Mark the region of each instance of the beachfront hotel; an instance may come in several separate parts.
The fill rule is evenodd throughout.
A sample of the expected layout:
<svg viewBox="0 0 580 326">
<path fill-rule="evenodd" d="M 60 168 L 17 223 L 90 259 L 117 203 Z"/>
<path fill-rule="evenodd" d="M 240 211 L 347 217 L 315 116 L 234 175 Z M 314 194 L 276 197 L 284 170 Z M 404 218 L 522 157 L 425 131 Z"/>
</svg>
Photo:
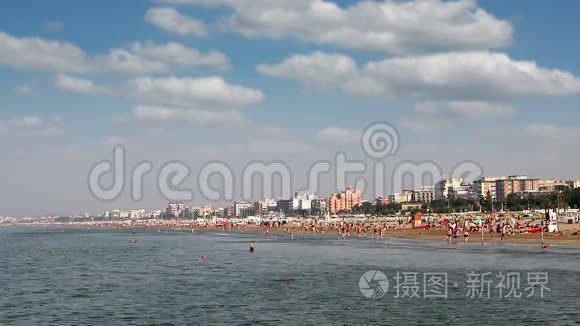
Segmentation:
<svg viewBox="0 0 580 326">
<path fill-rule="evenodd" d="M 339 212 L 351 212 L 353 208 L 361 203 L 361 194 L 359 190 L 354 188 L 346 188 L 343 192 L 337 193 L 333 193 L 330 197 L 328 201 L 328 210 L 330 214 L 336 214 Z"/>
<path fill-rule="evenodd" d="M 473 186 L 474 184 L 474 190 L 478 197 L 479 198 L 485 198 L 489 197 L 495 200 L 497 197 L 497 191 L 496 185 L 498 180 L 504 180 L 508 178 L 504 176 L 493 176 L 491 177 L 482 177 L 479 179 L 474 181 Z"/>
</svg>

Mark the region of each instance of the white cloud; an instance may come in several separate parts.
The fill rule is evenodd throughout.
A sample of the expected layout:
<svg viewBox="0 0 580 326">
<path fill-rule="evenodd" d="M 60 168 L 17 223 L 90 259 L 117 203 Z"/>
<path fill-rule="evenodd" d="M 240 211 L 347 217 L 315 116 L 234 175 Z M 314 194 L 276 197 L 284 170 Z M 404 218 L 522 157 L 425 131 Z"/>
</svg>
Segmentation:
<svg viewBox="0 0 580 326">
<path fill-rule="evenodd" d="M 223 78 L 218 76 L 198 78 L 182 78 L 173 76 L 156 78 L 152 77 L 142 77 L 131 79 L 120 85 L 107 87 L 96 85 L 90 80 L 62 74 L 58 74 L 54 81 L 55 86 L 65 91 L 88 94 L 98 93 L 131 98 L 138 102 L 189 107 L 194 106 L 207 106 L 213 108 L 235 108 L 260 103 L 264 98 L 263 93 L 259 90 L 228 83 Z"/>
<path fill-rule="evenodd" d="M 0 119 L 0 135 L 11 135 L 24 136 L 28 135 L 37 136 L 55 136 L 64 134 L 63 127 L 63 122 L 62 118 L 55 116 L 46 119 L 36 115 L 26 115 L 12 118 L 13 119 L 4 120 Z"/>
<path fill-rule="evenodd" d="M 127 74 L 139 74 L 150 73 L 167 72 L 171 70 L 171 67 L 165 62 L 145 59 L 126 50 L 122 49 L 112 49 L 108 55 L 95 57 L 91 63 L 91 69 L 94 69 L 94 72 L 99 72 L 98 69 L 102 68 L 104 72 L 120 73 Z"/>
<path fill-rule="evenodd" d="M 24 68 L 46 70 L 56 70 L 78 72 L 86 72 L 89 65 L 89 59 L 81 49 L 68 43 L 54 41 L 50 41 L 39 38 L 18 38 L 0 31 L 0 63 L 19 68 Z"/>
<path fill-rule="evenodd" d="M 244 115 L 239 111 L 241 107 L 261 102 L 264 98 L 262 91 L 227 83 L 222 77 L 190 78 L 168 77 L 163 78 L 143 77 L 132 79 L 115 87 L 111 86 L 107 87 L 95 85 L 91 80 L 60 74 L 55 79 L 55 85 L 59 88 L 66 91 L 87 94 L 102 94 L 132 99 L 135 103 L 144 104 L 139 106 L 133 111 L 133 117 L 143 121 L 148 120 L 152 121 L 156 119 L 163 122 L 179 122 L 184 121 L 194 125 L 215 125 L 222 121 L 226 123 L 239 123 L 245 120 Z M 127 122 L 127 117 L 120 115 L 114 115 L 113 122 Z"/>
<path fill-rule="evenodd" d="M 91 80 L 79 78 L 71 76 L 64 74 L 58 74 L 55 79 L 54 82 L 57 87 L 63 90 L 76 93 L 89 94 L 94 94 L 98 93 L 107 94 L 112 92 L 104 87 L 96 86 Z"/>
<path fill-rule="evenodd" d="M 580 138 L 580 126 L 567 126 L 551 124 L 534 124 L 526 126 L 526 131 L 531 134 L 538 137 L 562 141 L 569 139 L 573 139 L 574 140 Z"/>
<path fill-rule="evenodd" d="M 198 50 L 186 47 L 178 43 L 156 44 L 151 42 L 141 43 L 133 43 L 129 49 L 111 49 L 108 54 L 101 54 L 94 56 L 89 56 L 81 48 L 69 43 L 36 38 L 25 37 L 19 38 L 0 31 L 0 64 L 23 69 L 39 70 L 74 73 L 115 73 L 135 75 L 136 74 L 167 73 L 179 67 L 187 67 L 206 66 L 226 69 L 229 65 L 227 59 L 223 54 L 218 52 L 200 53 Z"/>
<path fill-rule="evenodd" d="M 169 107 L 138 105 L 133 112 L 134 117 L 141 121 L 161 123 L 184 123 L 196 126 L 223 125 L 239 124 L 245 121 L 244 117 L 238 110 L 214 111 L 210 111 L 198 109 L 186 109 Z"/>
<path fill-rule="evenodd" d="M 166 72 L 169 68 L 166 63 L 147 60 L 121 49 L 113 49 L 106 55 L 89 56 L 81 49 L 74 45 L 64 42 L 46 40 L 41 38 L 18 38 L 0 31 L 0 64 L 6 65 L 18 68 L 81 73 L 91 72 L 108 73 L 126 73 L 130 74 L 141 73 Z"/>
<path fill-rule="evenodd" d="M 451 53 L 414 57 L 394 58 L 376 62 L 371 62 L 366 65 L 362 73 L 382 85 L 385 94 L 405 94 L 409 97 L 420 98 L 438 98 L 475 99 L 479 98 L 500 99 L 550 97 L 574 95 L 580 93 L 580 80 L 570 73 L 554 69 L 548 69 L 540 67 L 534 62 L 513 60 L 505 54 L 486 52 L 468 52 L 466 53 Z"/>
<path fill-rule="evenodd" d="M 165 7 L 163 8 L 154 8 L 148 10 L 145 16 L 145 20 L 151 24 L 168 31 L 182 35 L 186 35 L 207 36 L 207 29 L 204 23 L 198 20 L 190 18 L 181 14 L 172 8 Z"/>
<path fill-rule="evenodd" d="M 89 94 L 99 93 L 131 98 L 139 102 L 184 106 L 201 105 L 210 106 L 214 108 L 224 108 L 238 107 L 261 102 L 264 97 L 261 91 L 227 83 L 223 78 L 216 76 L 196 79 L 192 78 L 166 77 L 161 78 L 143 77 L 132 79 L 116 87 L 97 86 L 90 80 L 62 74 L 58 74 L 54 81 L 56 87 L 71 92 Z"/>
<path fill-rule="evenodd" d="M 359 131 L 351 130 L 342 128 L 334 127 L 328 127 L 321 130 L 317 133 L 317 139 L 323 141 L 327 142 L 346 143 L 355 143 L 360 142 L 361 136 L 361 132 Z"/>
<path fill-rule="evenodd" d="M 192 66 L 190 67 L 203 66 L 214 67 L 218 69 L 226 70 L 230 68 L 229 62 L 226 56 L 221 52 L 213 51 L 206 53 L 202 53 L 198 50 L 187 47 L 179 43 L 173 42 L 161 45 L 150 42 L 140 43 L 142 42 L 134 42 L 131 46 L 131 52 L 142 57 L 150 59 L 157 60 L 178 66 Z"/>
<path fill-rule="evenodd" d="M 191 4 L 207 6 L 226 6 L 232 10 L 232 14 L 222 19 L 222 24 L 228 29 L 250 38 L 265 37 L 276 39 L 294 38 L 302 41 L 333 45 L 344 48 L 389 53 L 418 52 L 438 50 L 466 50 L 500 48 L 511 44 L 513 29 L 509 22 L 498 19 L 478 6 L 475 0 L 443 1 L 439 0 L 391 1 L 360 1 L 343 8 L 334 2 L 323 0 L 155 0 L 159 3 L 172 4 Z"/>
<path fill-rule="evenodd" d="M 64 30 L 64 25 L 62 22 L 56 21 L 49 21 L 51 22 L 47 22 L 43 25 L 43 29 L 50 32 L 60 32 Z"/>
<path fill-rule="evenodd" d="M 127 82 L 122 91 L 138 101 L 145 101 L 160 104 L 169 104 L 181 106 L 199 106 L 201 105 L 215 107 L 237 107 L 259 103 L 265 98 L 261 91 L 227 83 L 223 78 L 215 76 L 214 77 L 196 78 L 198 79 L 173 77 L 157 78 L 145 77 L 133 79 Z"/>
<path fill-rule="evenodd" d="M 345 78 L 351 78 L 358 73 L 357 63 L 351 58 L 347 56 L 335 54 L 328 54 L 320 52 L 315 52 L 308 56 L 301 55 L 293 55 L 276 65 L 267 65 L 263 64 L 258 66 L 257 70 L 261 73 L 268 76 L 281 77 L 303 81 L 315 87 L 323 87 L 328 84 L 335 83 Z"/>
<path fill-rule="evenodd" d="M 488 102 L 472 102 L 453 101 L 449 102 L 431 102 L 419 103 L 415 108 L 415 112 L 424 114 L 441 116 L 444 115 L 466 117 L 476 119 L 482 118 L 509 117 L 516 115 L 516 110 L 512 107 L 501 104 Z"/>
<path fill-rule="evenodd" d="M 333 70 L 331 65 L 321 65 L 316 63 L 322 55 L 335 61 L 348 62 L 348 56 L 315 53 L 311 55 L 295 56 L 274 65 L 260 65 L 259 70 L 270 75 L 300 80 L 306 84 L 318 87 L 332 87 L 354 95 L 416 100 L 421 101 L 490 101 L 569 96 L 580 94 L 580 80 L 569 72 L 539 67 L 535 62 L 514 60 L 503 53 L 483 52 L 458 52 L 432 55 L 400 57 L 367 63 L 363 68 L 356 69 L 339 67 Z M 317 76 L 326 74 L 329 78 Z"/>
<path fill-rule="evenodd" d="M 482 119 L 491 118 L 509 118 L 516 115 L 516 110 L 512 107 L 497 103 L 491 102 L 474 102 L 450 101 L 448 102 L 428 102 L 418 103 L 411 113 L 401 116 L 398 120 L 399 125 L 405 128 L 418 132 L 435 132 L 458 125 L 465 123 L 465 118 L 478 121 Z"/>
</svg>

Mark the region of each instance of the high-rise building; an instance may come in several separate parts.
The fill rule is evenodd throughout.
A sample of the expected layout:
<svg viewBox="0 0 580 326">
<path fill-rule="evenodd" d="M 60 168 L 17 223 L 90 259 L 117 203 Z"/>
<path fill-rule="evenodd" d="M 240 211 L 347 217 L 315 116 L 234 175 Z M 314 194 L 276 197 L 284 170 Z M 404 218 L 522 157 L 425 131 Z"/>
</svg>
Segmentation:
<svg viewBox="0 0 580 326">
<path fill-rule="evenodd" d="M 186 208 L 185 204 L 178 202 L 170 202 L 167 207 L 166 210 L 166 215 L 170 217 L 179 217 L 181 214 Z"/>
<path fill-rule="evenodd" d="M 254 204 L 251 202 L 239 201 L 235 201 L 233 206 L 233 210 L 232 213 L 233 217 L 241 217 L 241 210 L 247 208 L 254 208 Z"/>
<path fill-rule="evenodd" d="M 489 198 L 495 200 L 497 199 L 496 182 L 498 180 L 504 180 L 508 177 L 499 176 L 494 177 L 483 177 L 479 179 L 474 181 L 473 186 L 478 199 L 485 199 Z"/>
<path fill-rule="evenodd" d="M 246 218 L 251 216 L 255 216 L 255 211 L 254 207 L 242 207 L 244 208 L 240 208 L 240 213 L 239 217 L 242 218 Z"/>
<path fill-rule="evenodd" d="M 203 218 L 211 216 L 214 212 L 214 209 L 210 206 L 198 206 L 200 207 L 195 207 L 193 210 L 193 216 L 199 218 Z"/>
<path fill-rule="evenodd" d="M 309 215 L 313 208 L 313 201 L 320 199 L 315 195 L 306 193 L 302 194 L 295 193 L 293 198 L 289 199 L 282 199 L 278 200 L 277 205 L 277 210 L 282 212 L 286 215 L 290 215 L 297 211 L 304 212 Z M 324 203 L 324 207 L 321 207 L 322 203 L 318 202 L 316 204 L 318 209 L 322 208 L 326 209 L 326 205 Z"/>
<path fill-rule="evenodd" d="M 461 186 L 463 180 L 459 179 L 449 178 L 448 177 L 442 179 L 436 183 L 435 188 L 435 200 L 441 200 L 451 198 L 451 195 L 456 192 L 454 191 Z"/>
<path fill-rule="evenodd" d="M 343 192 L 339 193 L 335 193 L 331 195 L 328 201 L 328 209 L 331 214 L 336 214 L 339 212 L 351 212 L 353 208 L 361 203 L 361 194 L 359 190 L 354 188 L 346 188 Z"/>
<path fill-rule="evenodd" d="M 452 190 L 449 194 L 449 198 L 458 199 L 472 200 L 476 200 L 479 198 L 478 197 L 474 189 L 474 188 L 473 184 L 463 183 L 462 182 L 459 186 Z"/>
<path fill-rule="evenodd" d="M 277 201 L 277 209 L 278 211 L 283 213 L 287 216 L 291 216 L 294 212 L 300 209 L 300 203 L 299 199 L 295 198 L 290 198 L 292 199 L 281 199 Z"/>
<path fill-rule="evenodd" d="M 539 179 L 530 178 L 529 176 L 517 175 L 515 176 L 508 176 L 506 179 L 496 180 L 496 188 L 497 200 L 501 202 L 506 200 L 508 195 L 516 193 L 535 193 L 539 192 Z"/>
<path fill-rule="evenodd" d="M 299 207 L 298 209 L 303 211 L 310 212 L 312 209 L 312 201 L 318 197 L 314 194 L 310 194 L 306 193 L 301 194 L 295 193 L 295 198 L 299 200 Z"/>
<path fill-rule="evenodd" d="M 412 201 L 414 202 L 425 203 L 429 203 L 434 200 L 435 200 L 435 190 L 433 186 L 430 187 L 426 186 L 418 190 L 414 190 L 413 192 Z"/>
<path fill-rule="evenodd" d="M 268 198 L 264 200 L 256 202 L 254 204 L 255 215 L 258 216 L 263 216 L 268 215 L 269 212 L 273 212 L 277 210 L 277 202 L 272 199 Z"/>
<path fill-rule="evenodd" d="M 313 214 L 321 215 L 325 215 L 327 212 L 327 200 L 324 198 L 314 198 L 311 202 L 311 210 Z"/>
</svg>

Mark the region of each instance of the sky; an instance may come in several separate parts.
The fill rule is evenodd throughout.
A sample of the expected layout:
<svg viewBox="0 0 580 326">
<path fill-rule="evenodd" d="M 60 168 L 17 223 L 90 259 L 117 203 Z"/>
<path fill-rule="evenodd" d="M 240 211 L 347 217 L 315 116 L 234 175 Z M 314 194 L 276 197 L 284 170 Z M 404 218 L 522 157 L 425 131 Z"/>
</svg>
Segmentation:
<svg viewBox="0 0 580 326">
<path fill-rule="evenodd" d="M 157 188 L 155 175 L 166 163 L 178 161 L 187 165 L 191 173 L 181 186 L 193 189 L 188 205 L 209 203 L 196 187 L 199 171 L 209 162 L 223 162 L 234 171 L 236 187 L 232 198 L 241 199 L 241 173 L 251 162 L 282 162 L 291 169 L 293 189 L 304 190 L 310 167 L 317 162 L 335 163 L 337 152 L 371 166 L 379 161 L 386 166 L 384 192 L 397 191 L 390 177 L 401 163 L 434 162 L 444 174 L 453 174 L 454 167 L 466 162 L 476 163 L 484 175 L 526 174 L 546 178 L 580 179 L 577 140 L 580 136 L 580 49 L 577 40 L 579 2 L 572 0 L 549 1 L 430 0 L 398 1 L 306 0 L 151 0 L 82 2 L 71 0 L 4 0 L 0 6 L 0 216 L 30 216 L 95 212 L 118 208 L 162 208 L 169 199 Z M 135 201 L 128 186 L 112 200 L 96 199 L 88 184 L 90 171 L 97 163 L 113 159 L 113 148 L 119 144 L 126 150 L 125 168 L 129 171 L 143 161 L 152 162 L 152 173 L 143 180 L 144 196 Z M 366 127 L 385 122 L 396 130 L 397 149 L 381 158 L 367 156 L 360 140 Z M 321 177 L 317 191 L 325 196 L 341 187 L 332 174 Z M 368 169 L 346 179 L 348 184 L 375 177 Z M 378 194 L 364 187 L 367 200 Z M 104 176 L 103 184 L 113 183 L 112 176 Z"/>
</svg>

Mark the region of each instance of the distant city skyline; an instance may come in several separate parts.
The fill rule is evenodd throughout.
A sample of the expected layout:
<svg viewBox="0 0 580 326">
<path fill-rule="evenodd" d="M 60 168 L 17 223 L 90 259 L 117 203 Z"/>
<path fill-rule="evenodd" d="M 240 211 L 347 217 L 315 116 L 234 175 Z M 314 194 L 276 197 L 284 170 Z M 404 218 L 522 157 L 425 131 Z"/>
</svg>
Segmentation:
<svg viewBox="0 0 580 326">
<path fill-rule="evenodd" d="M 291 171 L 293 189 L 307 188 L 310 167 L 318 162 L 333 162 L 340 152 L 350 161 L 361 160 L 371 166 L 380 160 L 385 166 L 385 196 L 396 191 L 388 180 L 401 162 L 433 162 L 447 175 L 461 162 L 475 162 L 486 176 L 523 174 L 539 178 L 578 179 L 580 156 L 574 145 L 580 136 L 580 48 L 576 44 L 580 3 L 538 1 L 526 3 L 484 0 L 380 1 L 334 0 L 185 0 L 101 1 L 97 2 L 6 0 L 0 6 L 0 153 L 0 216 L 32 216 L 69 214 L 86 211 L 97 212 L 123 207 L 162 208 L 167 202 L 154 177 L 168 162 L 181 161 L 189 167 L 191 173 L 182 185 L 194 189 L 191 205 L 210 203 L 195 186 L 201 170 L 209 162 L 222 162 L 231 168 L 238 181 L 249 162 L 283 162 Z M 114 146 L 125 147 L 128 168 L 145 161 L 152 163 L 153 171 L 143 179 L 144 198 L 134 202 L 129 185 L 111 202 L 95 198 L 88 187 L 89 171 L 99 162 L 111 160 Z M 367 155 L 360 139 L 366 127 L 384 121 L 396 128 L 398 146 L 389 157 L 378 158 Z M 339 191 L 333 171 L 320 177 L 318 193 L 327 194 Z M 358 180 L 373 180 L 373 170 L 347 177 L 344 184 L 356 187 Z M 242 186 L 237 182 L 233 199 L 241 200 Z M 372 199 L 370 189 L 363 189 L 362 198 Z M 105 176 L 104 185 L 113 181 Z"/>
<path fill-rule="evenodd" d="M 265 197 L 247 201 L 237 200 L 219 203 L 208 201 L 200 205 L 178 201 L 171 201 L 164 210 L 159 208 L 145 209 L 141 207 L 118 207 L 108 210 L 102 215 L 101 212 L 88 211 L 65 214 L 43 214 L 35 217 L 44 216 L 104 216 L 120 218 L 142 218 L 160 216 L 165 212 L 177 216 L 187 209 L 205 210 L 209 213 L 213 213 L 219 209 L 224 216 L 230 214 L 234 217 L 260 216 L 269 212 L 276 212 L 290 214 L 295 210 L 316 211 L 320 214 L 327 214 L 334 215 L 340 212 L 352 212 L 354 208 L 364 202 L 369 202 L 375 205 L 387 205 L 391 203 L 405 203 L 411 205 L 415 203 L 427 204 L 434 201 L 452 199 L 463 199 L 473 201 L 490 200 L 499 204 L 504 203 L 508 195 L 514 194 L 523 196 L 527 195 L 556 193 L 567 190 L 580 188 L 580 177 L 572 180 L 556 179 L 552 178 L 546 179 L 523 175 L 512 175 L 510 176 L 484 176 L 470 181 L 444 176 L 432 184 L 427 184 L 416 187 L 408 187 L 395 192 L 381 194 L 372 198 L 364 197 L 359 189 L 348 186 L 340 191 L 328 194 L 310 193 L 303 191 L 295 191 L 293 195 L 289 197 L 282 196 L 275 199 Z M 0 214 L 0 217 L 33 217 L 35 216 L 10 216 Z"/>
</svg>

